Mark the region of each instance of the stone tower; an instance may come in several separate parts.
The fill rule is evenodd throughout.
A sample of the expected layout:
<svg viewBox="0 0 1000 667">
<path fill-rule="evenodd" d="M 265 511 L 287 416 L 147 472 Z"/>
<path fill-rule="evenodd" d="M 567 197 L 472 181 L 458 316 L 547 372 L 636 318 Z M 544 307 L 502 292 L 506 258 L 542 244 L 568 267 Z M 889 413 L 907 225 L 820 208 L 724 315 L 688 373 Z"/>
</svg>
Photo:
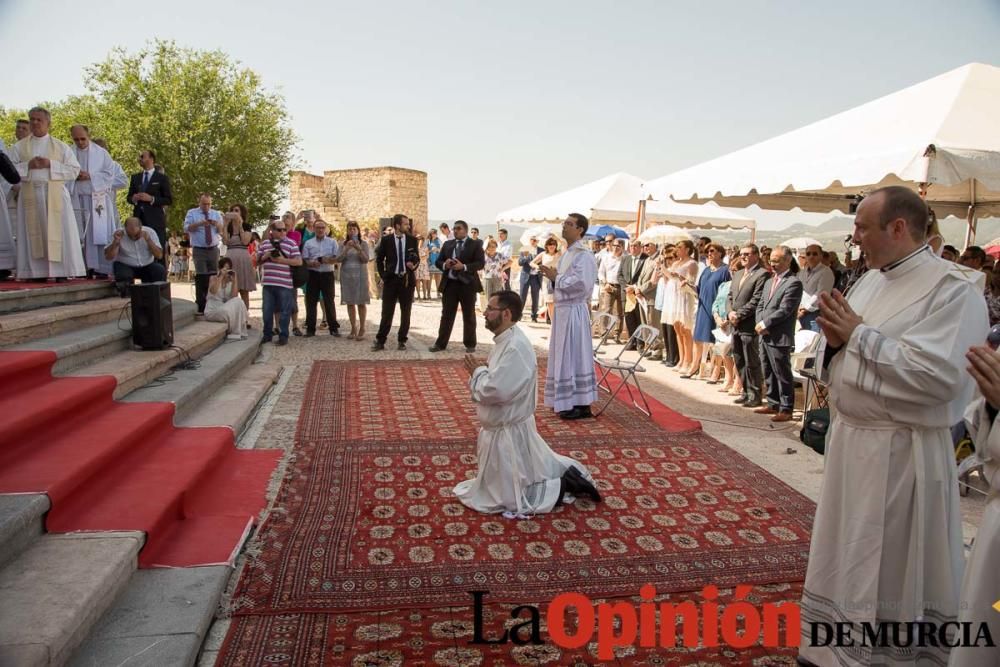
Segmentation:
<svg viewBox="0 0 1000 667">
<path fill-rule="evenodd" d="M 363 227 L 376 227 L 380 219 L 390 218 L 396 213 L 404 213 L 412 219 L 415 232 L 424 233 L 427 228 L 427 173 L 420 171 L 395 167 L 369 168 L 325 171 L 322 177 L 301 171 L 291 171 L 290 202 L 293 210 L 314 209 L 325 220 L 342 230 L 347 220 L 355 220 Z"/>
</svg>

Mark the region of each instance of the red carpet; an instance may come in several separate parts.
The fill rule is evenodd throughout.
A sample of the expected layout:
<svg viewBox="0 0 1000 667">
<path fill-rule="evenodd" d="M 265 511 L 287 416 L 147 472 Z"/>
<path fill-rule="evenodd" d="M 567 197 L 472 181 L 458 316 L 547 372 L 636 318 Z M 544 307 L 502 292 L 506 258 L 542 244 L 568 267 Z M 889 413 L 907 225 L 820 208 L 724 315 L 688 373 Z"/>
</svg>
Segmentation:
<svg viewBox="0 0 1000 667">
<path fill-rule="evenodd" d="M 97 279 L 76 278 L 63 282 L 57 282 L 53 279 L 43 283 L 38 283 L 21 281 L 9 280 L 0 281 L 0 291 L 28 290 L 43 289 L 75 285 L 100 283 L 107 284 L 110 279 Z"/>
<path fill-rule="evenodd" d="M 177 428 L 172 425 L 173 405 L 166 403 L 123 403 L 112 400 L 115 378 L 53 378 L 50 371 L 56 355 L 48 352 L 0 352 L 0 384 L 5 390 L 0 400 L 4 423 L 0 438 L 0 493 L 45 492 L 53 504 L 45 522 L 48 532 L 139 530 L 147 532 L 147 541 L 140 555 L 141 567 L 203 565 L 229 562 L 249 525 L 266 503 L 265 489 L 281 452 L 265 450 L 235 450 L 232 431 L 226 428 Z"/>
<path fill-rule="evenodd" d="M 450 490 L 460 479 L 476 474 L 475 439 L 478 427 L 460 363 L 394 362 L 378 363 L 315 362 L 303 400 L 294 452 L 273 511 L 259 530 L 255 548 L 261 555 L 248 561 L 232 599 L 233 624 L 219 664 L 349 664 L 356 659 L 367 664 L 404 664 L 389 656 L 366 656 L 374 637 L 384 650 L 401 652 L 406 664 L 475 664 L 438 659 L 436 651 L 469 649 L 468 641 L 437 630 L 454 621 L 449 614 L 469 620 L 470 590 L 489 590 L 492 604 L 543 604 L 560 592 L 577 591 L 595 598 L 633 596 L 647 582 L 662 594 L 700 590 L 703 585 L 776 584 L 780 599 L 798 599 L 798 590 L 787 585 L 804 577 L 813 509 L 811 502 L 740 455 L 697 430 L 671 432 L 665 429 L 698 424 L 658 404 L 652 421 L 618 400 L 598 419 L 566 422 L 541 407 L 536 414 L 539 431 L 554 449 L 588 464 L 606 500 L 598 505 L 584 500 L 532 520 L 516 521 L 471 512 L 451 497 Z M 512 645 L 498 648 L 505 664 L 513 662 Z"/>
</svg>

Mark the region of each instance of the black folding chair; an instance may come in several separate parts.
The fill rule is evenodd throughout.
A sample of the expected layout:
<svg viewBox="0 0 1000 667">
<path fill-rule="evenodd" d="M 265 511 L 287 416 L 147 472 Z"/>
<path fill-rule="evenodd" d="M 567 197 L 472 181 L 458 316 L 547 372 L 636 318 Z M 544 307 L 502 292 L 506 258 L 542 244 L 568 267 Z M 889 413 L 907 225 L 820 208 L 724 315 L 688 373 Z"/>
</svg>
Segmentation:
<svg viewBox="0 0 1000 667">
<path fill-rule="evenodd" d="M 599 359 L 595 357 L 595 362 L 601 370 L 598 387 L 606 390 L 610 395 L 594 414 L 600 415 L 621 390 L 624 386 L 633 405 L 647 416 L 651 416 L 651 410 L 639 383 L 637 373 L 643 373 L 646 369 L 641 366 L 641 361 L 652 353 L 652 348 L 661 333 L 655 328 L 648 325 L 640 325 L 633 333 L 625 347 L 612 359 Z M 640 351 L 635 361 L 622 360 L 622 356 L 628 347 L 633 345 Z M 617 375 L 621 379 L 617 387 L 611 388 L 609 380 L 612 373 Z M 636 401 L 635 392 L 642 401 L 642 406 Z M 633 384 L 635 389 L 633 393 Z"/>
</svg>

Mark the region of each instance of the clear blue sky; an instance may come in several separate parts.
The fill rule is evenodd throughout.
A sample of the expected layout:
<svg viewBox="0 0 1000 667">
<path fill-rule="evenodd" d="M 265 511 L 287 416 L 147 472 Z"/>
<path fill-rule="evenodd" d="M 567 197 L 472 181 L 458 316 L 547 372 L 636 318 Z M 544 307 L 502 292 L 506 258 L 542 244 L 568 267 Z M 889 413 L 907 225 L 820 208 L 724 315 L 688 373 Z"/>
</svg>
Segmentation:
<svg viewBox="0 0 1000 667">
<path fill-rule="evenodd" d="M 0 0 L 0 40 L 6 60 L 0 104 L 21 107 L 83 91 L 83 66 L 103 59 L 113 45 L 136 49 L 152 38 L 173 38 L 184 46 L 221 49 L 261 74 L 267 86 L 283 93 L 294 122 L 304 166 L 317 174 L 324 169 L 392 165 L 428 171 L 431 219 L 463 218 L 484 225 L 502 210 L 621 170 L 652 179 L 824 117 L 972 61 L 1000 65 L 1000 1 L 981 0 L 809 3 L 786 1 L 498 1 L 357 2 L 243 1 L 93 2 Z"/>
</svg>

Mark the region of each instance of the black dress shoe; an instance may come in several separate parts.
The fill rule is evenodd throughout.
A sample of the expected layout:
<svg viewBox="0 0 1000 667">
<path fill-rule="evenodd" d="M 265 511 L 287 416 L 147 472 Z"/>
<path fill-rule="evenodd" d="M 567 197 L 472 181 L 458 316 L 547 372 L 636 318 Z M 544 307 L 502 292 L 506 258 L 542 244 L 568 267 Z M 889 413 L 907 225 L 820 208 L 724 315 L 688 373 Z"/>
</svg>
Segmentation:
<svg viewBox="0 0 1000 667">
<path fill-rule="evenodd" d="M 762 401 L 758 401 L 754 402 L 745 402 L 742 407 L 749 408 L 757 408 L 762 407 L 763 403 Z"/>
<path fill-rule="evenodd" d="M 341 335 L 338 329 L 331 329 L 330 331 L 330 335 L 334 337 L 341 337 Z"/>
<path fill-rule="evenodd" d="M 476 348 L 477 347 L 474 346 L 470 347 L 466 347 L 465 349 L 466 353 L 473 354 L 476 352 Z"/>
<path fill-rule="evenodd" d="M 747 402 L 747 398 L 743 397 L 741 397 L 734 400 L 733 403 L 739 405 L 745 404 Z"/>
<path fill-rule="evenodd" d="M 563 479 L 565 482 L 566 490 L 576 496 L 588 496 L 595 502 L 601 502 L 601 495 L 593 484 L 582 475 L 576 467 L 571 466 L 563 473 Z"/>
<path fill-rule="evenodd" d="M 576 412 L 574 408 L 570 410 L 566 410 L 558 412 L 558 416 L 562 419 L 567 419 Z"/>
<path fill-rule="evenodd" d="M 315 335 L 316 335 L 314 331 L 308 331 L 305 333 L 305 337 L 315 337 Z"/>
<path fill-rule="evenodd" d="M 381 351 L 385 349 L 385 343 L 376 341 L 371 347 L 371 351 Z"/>
<path fill-rule="evenodd" d="M 435 353 L 443 351 L 447 348 L 439 346 L 436 344 L 429 348 L 429 352 Z"/>
<path fill-rule="evenodd" d="M 397 350 L 406 350 L 406 343 L 404 342 L 399 342 L 397 346 Z"/>
</svg>

